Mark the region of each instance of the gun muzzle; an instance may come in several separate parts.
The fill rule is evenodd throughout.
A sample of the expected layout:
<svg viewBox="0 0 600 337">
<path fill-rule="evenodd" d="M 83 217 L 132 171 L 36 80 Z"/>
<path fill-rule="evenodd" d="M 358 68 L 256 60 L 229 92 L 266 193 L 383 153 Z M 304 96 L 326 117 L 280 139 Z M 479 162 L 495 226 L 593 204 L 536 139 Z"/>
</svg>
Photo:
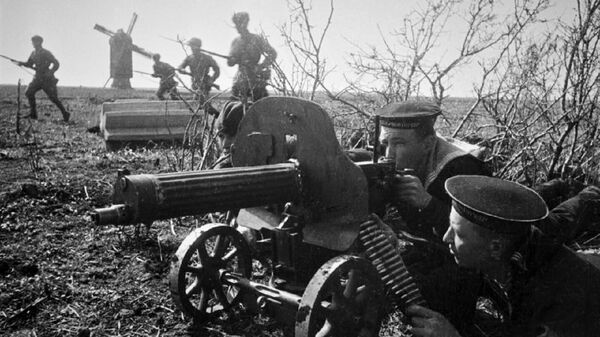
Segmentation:
<svg viewBox="0 0 600 337">
<path fill-rule="evenodd" d="M 127 205 L 122 204 L 118 204 L 108 207 L 95 209 L 91 216 L 94 223 L 98 226 L 102 226 L 112 224 L 128 224 L 130 216 L 128 214 Z"/>
</svg>

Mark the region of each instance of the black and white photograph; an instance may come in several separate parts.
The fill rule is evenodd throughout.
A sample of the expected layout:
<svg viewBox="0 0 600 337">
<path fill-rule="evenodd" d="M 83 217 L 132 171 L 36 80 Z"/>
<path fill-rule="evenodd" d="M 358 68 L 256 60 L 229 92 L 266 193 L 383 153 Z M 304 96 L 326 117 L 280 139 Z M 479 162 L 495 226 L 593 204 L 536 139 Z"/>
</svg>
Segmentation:
<svg viewBox="0 0 600 337">
<path fill-rule="evenodd" d="M 169 337 L 587 337 L 600 336 L 600 0 L 0 0 L 0 336 L 13 337 Z"/>
</svg>

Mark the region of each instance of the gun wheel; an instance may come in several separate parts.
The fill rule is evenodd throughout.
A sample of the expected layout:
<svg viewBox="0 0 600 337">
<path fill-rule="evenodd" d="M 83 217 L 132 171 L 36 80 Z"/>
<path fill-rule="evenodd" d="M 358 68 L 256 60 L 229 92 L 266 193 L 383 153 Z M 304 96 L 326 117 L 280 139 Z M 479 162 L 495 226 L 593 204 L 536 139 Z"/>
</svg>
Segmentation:
<svg viewBox="0 0 600 337">
<path fill-rule="evenodd" d="M 170 289 L 174 302 L 184 314 L 195 319 L 204 319 L 229 307 L 237 302 L 240 297 L 240 289 L 234 286 L 224 285 L 220 280 L 221 271 L 236 273 L 248 278 L 251 274 L 251 259 L 249 247 L 242 235 L 233 228 L 223 224 L 209 224 L 196 229 L 186 237 L 179 247 L 172 265 L 170 275 Z"/>
<path fill-rule="evenodd" d="M 384 295 L 384 288 L 375 268 L 368 260 L 354 256 L 345 255 L 333 258 L 322 266 L 315 274 L 304 291 L 296 318 L 295 337 L 332 336 L 378 336 L 383 311 Z"/>
</svg>

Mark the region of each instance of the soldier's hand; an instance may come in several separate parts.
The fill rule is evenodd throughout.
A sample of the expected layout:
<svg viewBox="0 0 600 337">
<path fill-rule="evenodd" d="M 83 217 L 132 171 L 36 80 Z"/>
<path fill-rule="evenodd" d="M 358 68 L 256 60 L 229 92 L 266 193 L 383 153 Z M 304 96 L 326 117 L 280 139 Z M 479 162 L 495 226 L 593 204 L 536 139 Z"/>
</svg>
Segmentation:
<svg viewBox="0 0 600 337">
<path fill-rule="evenodd" d="M 394 182 L 394 195 L 397 202 L 405 203 L 411 207 L 421 209 L 425 208 L 429 203 L 432 197 L 426 190 L 418 177 L 411 175 L 396 175 Z"/>
<path fill-rule="evenodd" d="M 460 337 L 460 335 L 450 322 L 442 315 L 434 311 L 418 305 L 412 305 L 407 308 L 406 313 L 411 318 L 412 328 L 412 332 L 414 336 L 441 337 Z"/>
</svg>

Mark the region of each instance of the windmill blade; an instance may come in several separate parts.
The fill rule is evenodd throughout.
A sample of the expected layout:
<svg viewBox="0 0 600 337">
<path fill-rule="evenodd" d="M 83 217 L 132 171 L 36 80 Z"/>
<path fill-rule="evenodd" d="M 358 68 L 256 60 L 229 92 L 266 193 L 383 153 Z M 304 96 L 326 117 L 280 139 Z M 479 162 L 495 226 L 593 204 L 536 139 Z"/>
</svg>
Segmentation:
<svg viewBox="0 0 600 337">
<path fill-rule="evenodd" d="M 126 33 L 129 35 L 131 35 L 131 33 L 137 20 L 138 16 L 135 12 L 134 12 L 128 28 Z"/>
</svg>

